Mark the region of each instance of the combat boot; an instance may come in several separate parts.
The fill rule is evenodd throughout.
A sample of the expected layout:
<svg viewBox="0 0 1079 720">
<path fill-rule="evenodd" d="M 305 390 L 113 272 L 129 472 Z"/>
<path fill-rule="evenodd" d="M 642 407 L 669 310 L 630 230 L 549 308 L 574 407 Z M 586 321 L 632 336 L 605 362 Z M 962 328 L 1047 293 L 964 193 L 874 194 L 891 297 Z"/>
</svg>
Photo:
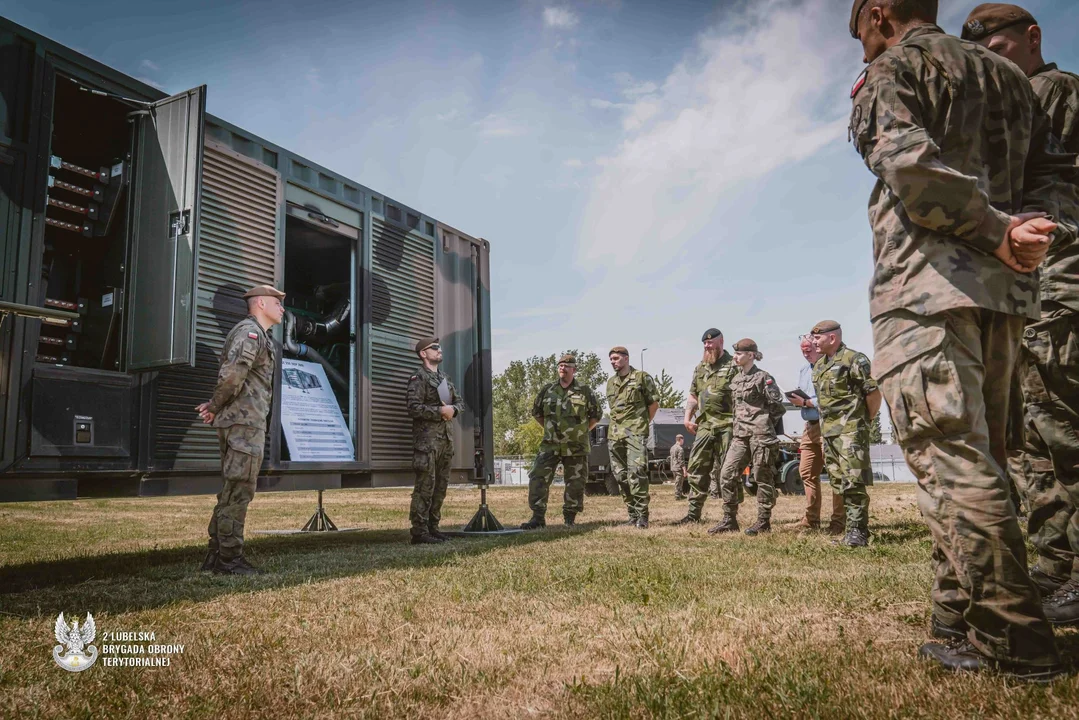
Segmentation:
<svg viewBox="0 0 1079 720">
<path fill-rule="evenodd" d="M 1059 626 L 1079 625 L 1079 580 L 1073 579 L 1064 584 L 1051 595 L 1043 600 L 1042 604 L 1046 617 L 1051 624 Z"/>
<path fill-rule="evenodd" d="M 428 534 L 443 542 L 445 542 L 453 540 L 453 537 L 444 533 L 435 528 L 430 529 Z"/>
<path fill-rule="evenodd" d="M 756 522 L 751 526 L 745 530 L 745 534 L 749 536 L 755 536 L 759 534 L 771 533 L 770 517 L 759 516 Z"/>
<path fill-rule="evenodd" d="M 677 521 L 672 524 L 675 526 L 679 526 L 695 524 L 702 524 L 703 520 L 699 517 L 695 517 L 691 514 L 687 514 L 686 516 Z"/>
<path fill-rule="evenodd" d="M 866 547 L 868 544 L 868 532 L 860 528 L 851 528 L 842 539 L 838 541 L 838 544 L 845 547 Z"/>
<path fill-rule="evenodd" d="M 212 549 L 208 551 L 200 568 L 200 572 L 209 572 L 213 571 L 217 563 L 218 557 L 217 551 Z"/>
<path fill-rule="evenodd" d="M 947 670 L 955 672 L 976 672 L 993 671 L 1023 682 L 1048 683 L 1061 676 L 1066 672 L 1064 666 L 1058 662 L 1048 665 L 1030 665 L 1000 661 L 983 654 L 967 639 L 953 647 L 939 643 L 927 643 L 921 646 L 918 653 L 920 657 L 934 661 Z"/>
<path fill-rule="evenodd" d="M 420 535 L 412 535 L 410 538 L 410 544 L 414 545 L 427 544 L 440 544 L 444 542 L 426 532 Z"/>
<path fill-rule="evenodd" d="M 520 525 L 520 529 L 525 530 L 532 530 L 546 527 L 545 517 L 534 513 L 530 519 Z"/>
<path fill-rule="evenodd" d="M 950 641 L 962 641 L 966 639 L 969 626 L 965 621 L 961 620 L 956 624 L 947 624 L 937 618 L 937 615 L 931 616 L 930 630 L 933 637 Z"/>
<path fill-rule="evenodd" d="M 574 526 L 575 524 L 576 513 L 568 511 L 563 511 L 563 521 L 565 526 Z"/>
<path fill-rule="evenodd" d="M 218 556 L 213 570 L 215 574 L 240 575 L 247 576 L 260 574 L 261 571 L 254 567 L 241 555 L 235 558 L 228 559 L 224 559 Z"/>
<path fill-rule="evenodd" d="M 649 525 L 649 521 L 647 516 L 641 516 L 636 523 L 636 527 L 639 529 L 648 529 Z"/>
<path fill-rule="evenodd" d="M 1032 581 L 1038 588 L 1043 598 L 1046 598 L 1054 593 L 1063 585 L 1065 581 L 1056 579 L 1046 574 L 1037 567 L 1030 569 L 1030 577 Z"/>
<path fill-rule="evenodd" d="M 737 520 L 736 516 L 730 514 L 726 514 L 721 522 L 718 523 L 708 530 L 708 534 L 719 534 L 723 533 L 736 532 L 740 529 Z"/>
</svg>

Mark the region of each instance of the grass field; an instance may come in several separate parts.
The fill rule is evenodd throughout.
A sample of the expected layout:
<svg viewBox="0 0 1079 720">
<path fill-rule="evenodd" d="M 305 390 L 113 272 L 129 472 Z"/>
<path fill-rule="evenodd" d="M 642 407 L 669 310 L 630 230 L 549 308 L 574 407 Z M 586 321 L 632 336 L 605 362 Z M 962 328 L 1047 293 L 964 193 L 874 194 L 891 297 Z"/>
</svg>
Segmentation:
<svg viewBox="0 0 1079 720">
<path fill-rule="evenodd" d="M 407 546 L 407 490 L 333 491 L 326 495 L 327 510 L 339 527 L 360 527 L 358 532 L 313 537 L 256 535 L 255 531 L 299 527 L 313 510 L 314 493 L 259 494 L 248 516 L 248 556 L 267 573 L 251 579 L 198 574 L 212 497 L 98 500 L 0 505 L 0 715 L 7 717 L 307 717 L 434 718 L 467 717 L 664 718 L 728 717 L 887 718 L 1079 718 L 1079 680 L 1074 676 L 1048 687 L 1024 687 L 993 676 L 954 677 L 917 661 L 915 651 L 927 638 L 930 543 L 908 484 L 872 487 L 874 542 L 868 550 L 839 549 L 824 534 L 800 538 L 793 530 L 804 498 L 780 497 L 776 533 L 762 538 L 708 536 L 704 529 L 663 527 L 684 513 L 669 486 L 653 487 L 651 530 L 615 526 L 626 515 L 619 498 L 589 497 L 583 524 L 571 530 L 560 525 L 514 537 L 460 540 L 437 546 Z M 51 658 L 53 623 L 61 610 L 69 618 L 94 613 L 100 649 L 104 632 L 154 631 L 156 644 L 183 644 L 167 668 L 92 667 L 79 675 L 62 671 Z M 528 518 L 523 488 L 493 490 L 491 505 L 504 524 Z M 446 500 L 444 527 L 464 523 L 478 505 L 476 490 L 453 489 Z M 1073 664 L 1079 655 L 1079 633 L 1059 632 L 1060 643 Z M 744 527 L 756 515 L 752 500 L 741 510 Z M 719 505 L 710 500 L 705 517 L 718 520 Z"/>
</svg>

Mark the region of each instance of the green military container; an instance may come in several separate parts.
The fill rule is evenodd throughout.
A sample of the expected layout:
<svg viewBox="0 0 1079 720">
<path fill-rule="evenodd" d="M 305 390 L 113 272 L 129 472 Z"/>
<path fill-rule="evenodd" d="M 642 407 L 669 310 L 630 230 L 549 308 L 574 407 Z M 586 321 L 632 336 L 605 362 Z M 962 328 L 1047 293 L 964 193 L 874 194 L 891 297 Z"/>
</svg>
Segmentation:
<svg viewBox="0 0 1079 720">
<path fill-rule="evenodd" d="M 404 388 L 418 361 L 412 349 L 419 337 L 441 336 L 447 372 L 466 398 L 467 411 L 455 420 L 454 483 L 486 478 L 493 472 L 489 304 L 489 244 L 205 112 L 206 86 L 170 96 L 0 17 L 0 301 L 39 308 L 60 318 L 49 321 L 7 313 L 0 330 L 0 501 L 73 498 L 88 495 L 155 495 L 217 492 L 219 462 L 217 434 L 198 420 L 193 408 L 212 394 L 224 335 L 245 313 L 243 291 L 267 282 L 287 291 L 288 322 L 275 330 L 283 354 L 259 490 L 411 485 L 411 424 L 405 409 Z"/>
</svg>

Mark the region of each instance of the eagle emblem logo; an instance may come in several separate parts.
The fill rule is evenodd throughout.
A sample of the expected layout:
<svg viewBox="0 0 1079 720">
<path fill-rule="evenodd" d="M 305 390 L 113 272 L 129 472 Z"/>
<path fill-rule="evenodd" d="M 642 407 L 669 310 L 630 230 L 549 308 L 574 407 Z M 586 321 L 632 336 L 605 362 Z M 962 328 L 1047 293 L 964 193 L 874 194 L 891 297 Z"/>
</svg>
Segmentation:
<svg viewBox="0 0 1079 720">
<path fill-rule="evenodd" d="M 973 38 L 977 39 L 981 37 L 985 30 L 984 24 L 979 20 L 975 19 L 967 23 L 967 28 Z"/>
<path fill-rule="evenodd" d="M 52 653 L 54 661 L 62 668 L 71 672 L 80 672 L 92 666 L 98 658 L 98 651 L 96 647 L 90 644 L 95 640 L 96 628 L 92 615 L 88 612 L 81 628 L 77 619 L 71 621 L 69 626 L 61 611 L 56 621 L 54 628 L 55 639 L 60 644 L 55 646 Z"/>
</svg>

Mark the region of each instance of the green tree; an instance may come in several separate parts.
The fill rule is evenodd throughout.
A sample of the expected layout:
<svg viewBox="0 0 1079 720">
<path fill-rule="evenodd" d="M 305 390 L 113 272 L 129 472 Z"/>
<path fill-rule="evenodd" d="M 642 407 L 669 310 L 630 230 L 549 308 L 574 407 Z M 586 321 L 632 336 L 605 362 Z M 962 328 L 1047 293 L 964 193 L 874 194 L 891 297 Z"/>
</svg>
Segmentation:
<svg viewBox="0 0 1079 720">
<path fill-rule="evenodd" d="M 676 390 L 674 387 L 673 378 L 667 373 L 665 369 L 661 369 L 659 376 L 655 378 L 656 383 L 659 396 L 659 406 L 662 408 L 679 408 L 685 406 L 685 394 L 681 391 Z"/>
<path fill-rule="evenodd" d="M 872 419 L 869 431 L 870 444 L 879 444 L 883 443 L 883 439 L 880 412 Z"/>
<path fill-rule="evenodd" d="M 493 418 L 496 455 L 529 455 L 534 453 L 542 437 L 542 428 L 533 421 L 531 411 L 534 400 L 544 386 L 557 380 L 557 360 L 563 353 L 546 356 L 533 356 L 523 360 L 512 361 L 507 368 L 493 379 Z M 594 353 L 580 353 L 572 349 L 565 351 L 577 357 L 576 380 L 595 390 L 602 409 L 605 405 L 605 395 L 603 389 L 608 376 L 603 367 L 601 358 Z M 530 444 L 531 430 L 526 426 L 534 426 L 540 437 L 534 444 Z"/>
</svg>

